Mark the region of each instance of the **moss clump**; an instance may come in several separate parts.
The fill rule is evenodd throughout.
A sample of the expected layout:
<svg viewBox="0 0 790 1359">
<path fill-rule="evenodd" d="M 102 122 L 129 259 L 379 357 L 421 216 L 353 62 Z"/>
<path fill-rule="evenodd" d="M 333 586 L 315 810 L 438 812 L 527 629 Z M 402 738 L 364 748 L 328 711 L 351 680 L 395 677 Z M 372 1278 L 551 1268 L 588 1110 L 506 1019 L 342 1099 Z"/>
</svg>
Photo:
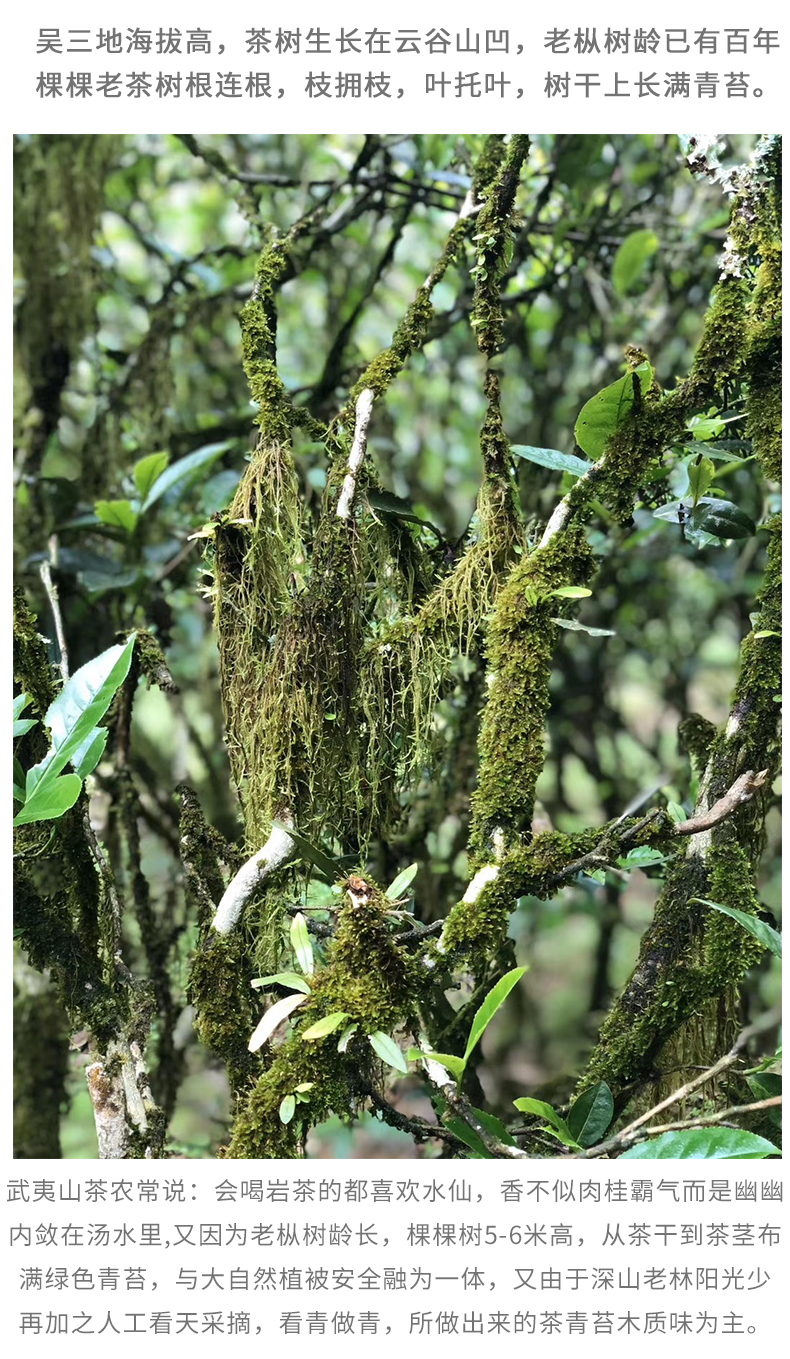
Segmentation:
<svg viewBox="0 0 790 1359">
<path fill-rule="evenodd" d="M 470 323 L 475 330 L 478 348 L 489 358 L 497 352 L 504 341 L 501 284 L 512 254 L 513 212 L 521 169 L 529 150 L 529 137 L 515 134 L 510 140 L 501 159 L 498 148 L 489 147 L 483 174 L 488 178 L 490 161 L 495 155 L 499 162 L 497 173 L 486 188 L 481 187 L 483 206 L 478 216 L 475 237 L 478 246 L 476 263 L 474 267 L 475 289 Z"/>
<path fill-rule="evenodd" d="M 195 1026 L 200 1040 L 226 1062 L 231 1089 L 236 1096 L 248 1087 L 250 1079 L 260 1071 L 260 1059 L 248 1051 L 247 1043 L 257 1021 L 254 993 L 250 985 L 252 978 L 246 940 L 239 932 L 228 937 L 206 930 L 194 957 L 189 979 L 188 998 L 195 1008 Z"/>
<path fill-rule="evenodd" d="M 690 377 L 690 386 L 709 396 L 721 393 L 723 386 L 729 396 L 733 392 L 743 367 L 749 293 L 748 287 L 741 278 L 729 278 L 721 281 L 715 289 L 705 321 L 704 331 L 697 349 Z"/>
<path fill-rule="evenodd" d="M 314 976 L 310 1000 L 299 1012 L 298 1025 L 277 1051 L 268 1070 L 259 1079 L 234 1123 L 233 1135 L 226 1154 L 232 1158 L 287 1157 L 297 1155 L 306 1130 L 326 1118 L 330 1112 L 347 1113 L 353 1109 L 360 1079 L 369 1080 L 376 1061 L 366 1036 L 377 1031 L 390 1032 L 400 1024 L 412 1022 L 424 976 L 421 964 L 398 947 L 387 920 L 388 899 L 367 879 L 352 875 L 344 884 L 347 899 L 339 914 L 336 938 L 327 951 L 326 966 Z M 337 1052 L 338 1032 L 316 1041 L 304 1042 L 300 1034 L 322 1016 L 342 1010 L 349 1016 L 347 1022 L 360 1025 L 345 1054 Z M 281 1101 L 302 1083 L 311 1083 L 308 1104 L 298 1104 L 293 1121 L 283 1125 L 279 1115 Z"/>
<path fill-rule="evenodd" d="M 746 434 L 750 439 L 767 478 L 780 482 L 782 473 L 782 443 L 781 274 L 781 251 L 778 228 L 760 231 L 758 241 L 762 257 L 752 297 L 747 332 L 746 368 L 748 383 Z"/>
<path fill-rule="evenodd" d="M 507 846 L 529 832 L 534 803 L 535 786 L 544 762 L 543 730 L 549 703 L 549 682 L 557 628 L 551 617 L 562 605 L 551 593 L 559 587 L 584 585 L 591 574 L 594 561 L 582 526 L 574 523 L 532 553 L 514 569 L 499 596 L 488 636 L 488 656 L 493 675 L 479 741 L 480 762 L 478 786 L 473 798 L 473 820 L 470 845 L 476 860 L 491 857 L 491 837 L 498 831 Z"/>
<path fill-rule="evenodd" d="M 717 729 L 714 723 L 696 713 L 691 713 L 678 724 L 678 744 L 680 751 L 690 757 L 698 774 L 703 772 L 707 764 L 711 746 L 717 734 Z"/>
</svg>

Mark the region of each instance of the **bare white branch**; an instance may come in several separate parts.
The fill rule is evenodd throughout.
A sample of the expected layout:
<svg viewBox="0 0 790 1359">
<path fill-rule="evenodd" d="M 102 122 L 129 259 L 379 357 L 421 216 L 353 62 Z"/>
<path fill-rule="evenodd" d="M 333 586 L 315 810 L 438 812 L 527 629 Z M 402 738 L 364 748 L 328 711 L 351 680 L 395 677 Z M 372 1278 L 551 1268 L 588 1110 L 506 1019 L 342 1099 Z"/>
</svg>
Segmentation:
<svg viewBox="0 0 790 1359">
<path fill-rule="evenodd" d="M 291 861 L 296 856 L 296 844 L 286 830 L 278 827 L 273 827 L 266 844 L 244 864 L 231 881 L 222 897 L 212 922 L 212 928 L 222 935 L 230 934 L 237 925 L 246 904 L 268 876 Z M 290 814 L 284 812 L 280 819 L 288 825 L 293 824 Z"/>
<path fill-rule="evenodd" d="M 349 519 L 356 491 L 357 479 L 366 453 L 368 430 L 375 393 L 369 388 L 364 388 L 357 400 L 353 443 L 348 465 L 349 469 L 344 481 L 338 501 L 336 513 L 338 518 Z"/>
</svg>

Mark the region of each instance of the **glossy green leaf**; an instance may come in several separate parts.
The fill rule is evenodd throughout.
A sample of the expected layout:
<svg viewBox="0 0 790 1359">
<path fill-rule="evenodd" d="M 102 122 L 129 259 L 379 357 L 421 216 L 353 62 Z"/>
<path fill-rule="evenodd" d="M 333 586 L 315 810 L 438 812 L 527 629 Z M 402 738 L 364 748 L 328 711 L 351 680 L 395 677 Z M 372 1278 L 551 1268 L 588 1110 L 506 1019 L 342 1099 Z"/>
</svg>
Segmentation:
<svg viewBox="0 0 790 1359">
<path fill-rule="evenodd" d="M 526 971 L 526 967 L 517 967 L 504 975 L 488 994 L 473 1018 L 464 1056 L 465 1064 L 491 1020 Z"/>
<path fill-rule="evenodd" d="M 343 1011 L 330 1013 L 317 1021 L 300 1034 L 301 1038 L 306 1041 L 316 1041 L 333 1033 L 348 1017 L 348 1013 Z"/>
<path fill-rule="evenodd" d="M 514 455 L 554 471 L 567 472 L 577 478 L 586 474 L 591 468 L 593 464 L 582 459 L 575 455 L 564 453 L 558 450 L 522 445 L 511 445 L 510 451 Z"/>
<path fill-rule="evenodd" d="M 592 596 L 592 591 L 585 587 L 569 585 L 559 587 L 549 592 L 549 597 L 554 597 L 574 599 L 580 599 Z"/>
<path fill-rule="evenodd" d="M 653 1139 L 647 1139 L 628 1149 L 617 1159 L 763 1159 L 772 1155 L 779 1155 L 778 1150 L 769 1140 L 748 1131 L 718 1127 L 669 1131 Z"/>
<path fill-rule="evenodd" d="M 156 481 L 169 464 L 169 456 L 167 452 L 161 451 L 146 455 L 136 463 L 133 470 L 134 481 L 143 503 Z"/>
<path fill-rule="evenodd" d="M 407 1074 L 408 1070 L 404 1056 L 400 1048 L 391 1037 L 381 1031 L 377 1031 L 368 1035 L 369 1043 L 381 1060 L 403 1074 Z"/>
<path fill-rule="evenodd" d="M 31 696 L 24 692 L 13 698 L 13 738 L 15 739 L 25 734 L 37 724 L 37 719 L 30 718 L 24 719 L 20 715 L 32 700 Z"/>
<path fill-rule="evenodd" d="M 411 1061 L 432 1061 L 440 1065 L 459 1083 L 463 1080 L 466 1064 L 465 1060 L 456 1055 L 446 1054 L 430 1051 L 426 1052 L 417 1048 L 410 1048 L 407 1053 L 407 1059 Z"/>
<path fill-rule="evenodd" d="M 757 531 L 754 521 L 742 510 L 731 502 L 703 496 L 699 501 L 691 519 L 695 529 L 721 539 L 743 539 L 751 536 Z"/>
<path fill-rule="evenodd" d="M 45 820 L 56 819 L 73 806 L 79 796 L 82 786 L 82 781 L 76 774 L 68 773 L 48 779 L 40 784 L 14 819 L 14 826 Z"/>
<path fill-rule="evenodd" d="M 777 958 L 782 959 L 782 935 L 768 924 L 757 917 L 731 907 L 700 898 L 690 898 L 691 901 L 700 902 L 734 919 L 766 948 L 770 950 Z"/>
<path fill-rule="evenodd" d="M 300 911 L 293 918 L 290 929 L 291 944 L 299 966 L 306 976 L 312 976 L 314 967 L 314 955 L 305 917 Z"/>
<path fill-rule="evenodd" d="M 142 512 L 146 510 L 168 493 L 172 493 L 174 500 L 184 495 L 202 476 L 233 444 L 231 439 L 207 445 L 180 459 L 163 470 L 151 487 L 141 507 Z"/>
<path fill-rule="evenodd" d="M 629 292 L 641 277 L 649 261 L 656 253 L 659 247 L 659 238 L 653 230 L 641 229 L 631 233 L 622 241 L 615 254 L 612 266 L 612 283 L 617 293 L 623 296 Z"/>
<path fill-rule="evenodd" d="M 565 1121 L 549 1103 L 530 1097 L 520 1097 L 514 1101 L 514 1105 L 520 1112 L 534 1115 L 545 1120 L 552 1128 L 561 1133 L 567 1138 L 567 1145 L 575 1144 L 575 1140 L 572 1136 Z"/>
<path fill-rule="evenodd" d="M 692 497 L 693 507 L 697 505 L 710 486 L 715 476 L 715 467 L 711 459 L 698 454 L 688 465 L 687 469 L 689 482 L 689 492 Z"/>
<path fill-rule="evenodd" d="M 281 1102 L 279 1108 L 279 1117 L 281 1122 L 286 1125 L 290 1122 L 293 1117 L 296 1106 L 295 1094 L 289 1094 L 284 1097 Z"/>
<path fill-rule="evenodd" d="M 127 498 L 116 500 L 100 500 L 96 502 L 94 508 L 97 519 L 102 523 L 109 526 L 119 528 L 129 534 L 134 533 L 139 517 L 138 512 Z"/>
<path fill-rule="evenodd" d="M 60 789 L 53 802 L 47 790 L 68 763 L 75 761 L 87 770 L 92 757 L 100 758 L 104 738 L 97 736 L 97 725 L 108 709 L 116 692 L 128 674 L 135 642 L 135 633 L 126 644 L 112 647 L 79 669 L 66 683 L 45 714 L 44 723 L 50 728 L 52 744 L 44 759 L 28 771 L 26 779 L 26 803 L 15 824 L 51 818 L 52 812 L 43 808 L 60 805 L 68 789 L 73 789 L 72 783 Z M 68 805 L 73 805 L 77 792 Z"/>
<path fill-rule="evenodd" d="M 617 859 L 618 866 L 627 869 L 642 867 L 664 862 L 666 857 L 658 850 L 649 846 L 637 846 L 626 855 Z"/>
<path fill-rule="evenodd" d="M 98 764 L 104 752 L 108 737 L 108 731 L 105 727 L 95 729 L 75 751 L 72 758 L 72 763 L 75 771 L 81 779 L 85 779 Z"/>
<path fill-rule="evenodd" d="M 614 1103 L 612 1093 L 606 1082 L 602 1081 L 586 1091 L 571 1105 L 567 1119 L 567 1127 L 570 1133 L 582 1147 L 590 1147 L 600 1141 L 610 1124 L 614 1113 Z"/>
<path fill-rule="evenodd" d="M 280 985 L 305 994 L 310 994 L 310 987 L 303 977 L 296 973 L 290 972 L 282 972 L 252 979 L 251 986 L 255 988 L 262 988 L 274 985 Z"/>
<path fill-rule="evenodd" d="M 387 889 L 386 894 L 389 900 L 396 901 L 400 898 L 410 885 L 417 873 L 419 865 L 417 863 L 413 863 L 399 873 Z"/>
<path fill-rule="evenodd" d="M 633 408 L 635 397 L 634 377 L 638 379 L 642 392 L 652 383 L 652 367 L 647 363 L 642 363 L 634 372 L 630 372 L 598 393 L 585 404 L 580 413 L 575 428 L 575 435 L 578 446 L 595 462 L 603 455 L 608 440 L 627 418 Z"/>
</svg>

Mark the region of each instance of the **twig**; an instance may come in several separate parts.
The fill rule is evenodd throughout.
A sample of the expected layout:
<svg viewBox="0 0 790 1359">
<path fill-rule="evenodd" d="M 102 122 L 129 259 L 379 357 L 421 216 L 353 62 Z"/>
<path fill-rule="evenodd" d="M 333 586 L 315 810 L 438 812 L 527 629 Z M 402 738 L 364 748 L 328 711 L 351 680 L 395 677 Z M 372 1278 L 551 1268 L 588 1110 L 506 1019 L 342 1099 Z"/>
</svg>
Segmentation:
<svg viewBox="0 0 790 1359">
<path fill-rule="evenodd" d="M 468 1153 L 469 1148 L 449 1130 L 438 1124 L 431 1124 L 427 1120 L 414 1116 L 408 1116 L 397 1110 L 370 1085 L 360 1081 L 357 1087 L 359 1093 L 365 1096 L 381 1114 L 384 1122 L 400 1131 L 406 1132 L 414 1136 L 416 1140 L 439 1139 L 455 1150 Z"/>
<path fill-rule="evenodd" d="M 767 783 L 769 770 L 765 769 L 757 773 L 751 770 L 745 771 L 735 782 L 728 791 L 708 809 L 699 813 L 687 820 L 676 824 L 674 834 L 682 836 L 696 834 L 711 829 L 729 816 Z"/>
</svg>

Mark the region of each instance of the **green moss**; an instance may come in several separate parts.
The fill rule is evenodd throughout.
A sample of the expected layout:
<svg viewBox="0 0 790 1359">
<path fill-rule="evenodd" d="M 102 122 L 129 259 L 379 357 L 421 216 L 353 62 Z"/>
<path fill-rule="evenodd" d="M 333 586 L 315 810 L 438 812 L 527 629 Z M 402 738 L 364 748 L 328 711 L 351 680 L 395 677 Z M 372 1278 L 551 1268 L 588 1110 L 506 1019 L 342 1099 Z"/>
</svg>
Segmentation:
<svg viewBox="0 0 790 1359">
<path fill-rule="evenodd" d="M 747 416 L 746 434 L 750 439 L 767 478 L 780 482 L 782 473 L 782 447 L 781 272 L 781 251 L 778 228 L 774 227 L 772 231 L 762 230 L 758 239 L 761 258 L 751 302 L 747 335 L 746 371 L 748 379 Z"/>
<path fill-rule="evenodd" d="M 248 1051 L 248 1040 L 256 1025 L 258 1017 L 254 992 L 251 987 L 252 974 L 247 942 L 241 931 L 225 937 L 207 929 L 203 934 L 192 964 L 188 988 L 188 998 L 195 1008 L 195 1027 L 201 1041 L 226 1062 L 232 1092 L 237 1095 L 248 1088 L 250 1080 L 260 1071 L 260 1058 Z"/>
<path fill-rule="evenodd" d="M 336 937 L 327 951 L 326 966 L 315 974 L 309 1003 L 299 1010 L 295 1028 L 276 1052 L 268 1069 L 261 1075 L 235 1122 L 227 1157 L 240 1159 L 297 1155 L 307 1126 L 315 1126 L 334 1111 L 343 1115 L 353 1108 L 356 1089 L 361 1079 L 370 1080 L 377 1062 L 366 1036 L 377 1031 L 392 1032 L 399 1024 L 412 1022 L 424 973 L 421 963 L 397 946 L 387 919 L 388 900 L 370 880 L 352 875 L 343 885 L 347 893 L 339 914 Z M 300 1034 L 322 1016 L 341 1010 L 360 1026 L 343 1055 L 337 1052 L 339 1030 L 323 1039 L 304 1043 Z M 298 1104 L 294 1120 L 285 1126 L 279 1118 L 280 1103 L 302 1083 L 310 1081 L 309 1104 Z"/>
<path fill-rule="evenodd" d="M 480 761 L 478 784 L 473 800 L 473 817 L 470 845 L 477 860 L 491 857 L 491 836 L 500 831 L 506 845 L 518 843 L 520 837 L 529 833 L 536 783 L 544 762 L 543 730 L 549 703 L 549 684 L 557 627 L 552 618 L 563 606 L 551 592 L 562 586 L 586 584 L 594 565 L 583 527 L 573 524 L 553 537 L 546 547 L 536 549 L 513 571 L 499 596 L 488 636 L 488 655 L 493 677 L 484 714 L 479 743 Z"/>
<path fill-rule="evenodd" d="M 690 378 L 691 388 L 699 389 L 708 397 L 722 393 L 723 386 L 731 396 L 743 367 L 749 293 L 746 283 L 741 278 L 727 278 L 717 285 L 706 318 L 702 337 L 696 351 Z"/>
<path fill-rule="evenodd" d="M 481 352 L 490 358 L 499 350 L 504 340 L 501 283 L 512 256 L 513 214 L 521 169 L 529 150 L 529 137 L 518 134 L 511 138 L 500 160 L 498 148 L 487 147 L 483 176 L 488 179 L 490 158 L 495 155 L 499 163 L 496 175 L 485 189 L 481 187 L 483 206 L 478 216 L 475 237 L 477 244 L 477 259 L 474 267 L 475 289 L 470 323 L 475 330 L 478 346 Z"/>
<path fill-rule="evenodd" d="M 681 752 L 690 756 L 699 775 L 703 772 L 707 764 L 711 746 L 717 734 L 717 729 L 714 723 L 696 713 L 691 713 L 678 724 L 678 745 Z"/>
</svg>

